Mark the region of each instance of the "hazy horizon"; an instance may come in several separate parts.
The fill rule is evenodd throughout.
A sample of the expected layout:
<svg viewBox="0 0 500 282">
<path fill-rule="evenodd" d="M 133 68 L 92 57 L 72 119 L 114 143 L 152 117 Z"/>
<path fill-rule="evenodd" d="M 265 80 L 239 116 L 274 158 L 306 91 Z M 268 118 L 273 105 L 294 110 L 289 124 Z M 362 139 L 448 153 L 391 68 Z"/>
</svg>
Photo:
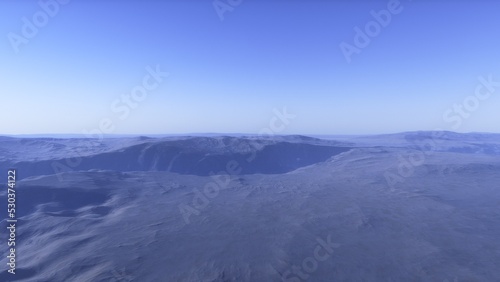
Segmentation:
<svg viewBox="0 0 500 282">
<path fill-rule="evenodd" d="M 402 135 L 414 133 L 425 133 L 440 132 L 456 134 L 475 135 L 475 134 L 482 135 L 498 135 L 500 133 L 490 132 L 458 132 L 442 130 L 444 131 L 434 131 L 418 130 L 416 131 L 388 132 L 386 133 L 358 134 L 296 134 L 292 133 L 286 134 L 273 134 L 269 135 L 265 134 L 245 133 L 219 133 L 215 132 L 201 133 L 192 132 L 194 133 L 162 134 L 125 134 L 127 133 L 119 134 L 108 134 L 96 135 L 98 134 L 90 135 L 73 133 L 63 134 L 0 134 L 0 137 L 21 138 L 47 138 L 66 139 L 81 138 L 85 139 L 130 138 L 142 137 L 153 138 L 178 137 L 237 137 L 235 138 L 244 137 L 261 137 L 265 138 L 269 137 L 271 138 L 275 136 L 279 137 L 294 136 L 300 136 L 316 138 L 320 139 L 325 138 L 329 139 L 331 138 L 380 136 L 391 135 Z"/>
</svg>

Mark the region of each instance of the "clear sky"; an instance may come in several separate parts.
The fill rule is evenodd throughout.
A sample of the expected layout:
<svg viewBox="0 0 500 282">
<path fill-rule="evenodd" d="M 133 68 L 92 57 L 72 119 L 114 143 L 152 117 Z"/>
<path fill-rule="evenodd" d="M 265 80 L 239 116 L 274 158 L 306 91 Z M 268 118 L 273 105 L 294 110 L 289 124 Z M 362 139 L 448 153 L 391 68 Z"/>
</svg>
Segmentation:
<svg viewBox="0 0 500 282">
<path fill-rule="evenodd" d="M 73 0 L 65 4 L 50 0 L 34 1 L 0 0 L 0 77 L 1 89 L 0 134 L 79 133 L 100 130 L 115 134 L 222 133 L 258 133 L 267 128 L 279 134 L 364 134 L 441 129 L 462 132 L 500 132 L 500 1 L 376 1 L 220 0 L 214 4 L 213 0 L 151 1 L 91 1 Z M 275 112 L 285 109 L 292 117 L 283 127 Z M 157 81 L 149 74 L 158 68 Z"/>
</svg>

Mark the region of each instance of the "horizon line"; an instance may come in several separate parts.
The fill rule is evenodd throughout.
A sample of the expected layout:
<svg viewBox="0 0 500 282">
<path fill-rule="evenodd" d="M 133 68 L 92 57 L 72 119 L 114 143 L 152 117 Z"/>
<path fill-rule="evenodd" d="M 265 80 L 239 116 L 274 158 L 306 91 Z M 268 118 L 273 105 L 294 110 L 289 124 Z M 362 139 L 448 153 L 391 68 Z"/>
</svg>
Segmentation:
<svg viewBox="0 0 500 282">
<path fill-rule="evenodd" d="M 371 136 L 388 135 L 415 133 L 420 133 L 443 132 L 455 134 L 500 134 L 500 132 L 478 132 L 474 131 L 470 132 L 458 132 L 447 130 L 416 130 L 414 131 L 407 131 L 384 133 L 370 133 L 348 134 L 337 133 L 337 134 L 296 133 L 284 134 L 276 134 L 270 135 L 266 134 L 246 133 L 198 133 L 127 133 L 119 134 L 121 133 L 107 134 L 94 134 L 92 135 L 80 133 L 47 133 L 25 134 L 0 134 L 0 137 L 21 138 L 72 138 L 93 139 L 106 138 L 148 137 L 152 138 L 169 137 L 222 137 L 226 136 L 231 137 L 255 137 L 262 136 L 260 137 L 280 136 L 284 137 L 289 136 L 295 136 L 318 137 L 322 136 L 327 137 L 332 137 L 336 136 L 341 137 Z"/>
</svg>

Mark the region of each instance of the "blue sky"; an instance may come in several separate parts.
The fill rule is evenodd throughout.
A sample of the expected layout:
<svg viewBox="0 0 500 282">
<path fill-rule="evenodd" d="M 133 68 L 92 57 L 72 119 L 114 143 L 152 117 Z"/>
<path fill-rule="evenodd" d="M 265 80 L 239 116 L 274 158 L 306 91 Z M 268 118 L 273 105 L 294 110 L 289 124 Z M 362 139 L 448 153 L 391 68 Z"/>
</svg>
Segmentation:
<svg viewBox="0 0 500 282">
<path fill-rule="evenodd" d="M 44 0 L 50 9 L 45 9 L 36 1 L 1 0 L 0 5 L 0 80 L 2 87 L 1 134 L 75 133 L 103 131 L 119 134 L 158 134 L 207 132 L 256 134 L 269 127 L 277 112 L 284 108 L 295 116 L 288 124 L 271 127 L 278 134 L 364 134 L 441 129 L 462 132 L 500 132 L 500 86 L 500 38 L 498 34 L 500 22 L 498 1 L 297 1 L 220 0 L 216 7 L 232 7 L 220 17 L 212 1 L 85 1 L 73 0 L 66 4 Z M 121 101 L 122 97 L 143 86 L 144 79 L 155 86 L 131 106 Z M 366 26 L 374 21 L 379 29 L 373 29 L 369 44 L 360 48 L 355 45 L 356 26 L 366 34 Z M 159 81 L 149 80 L 147 68 L 169 73 Z M 348 60 L 340 47 L 342 42 L 358 49 Z M 376 21 L 371 11 L 391 16 L 384 26 Z M 36 28 L 37 32 L 27 33 L 24 18 Z M 489 86 L 482 86 L 479 77 L 489 80 Z"/>
</svg>

